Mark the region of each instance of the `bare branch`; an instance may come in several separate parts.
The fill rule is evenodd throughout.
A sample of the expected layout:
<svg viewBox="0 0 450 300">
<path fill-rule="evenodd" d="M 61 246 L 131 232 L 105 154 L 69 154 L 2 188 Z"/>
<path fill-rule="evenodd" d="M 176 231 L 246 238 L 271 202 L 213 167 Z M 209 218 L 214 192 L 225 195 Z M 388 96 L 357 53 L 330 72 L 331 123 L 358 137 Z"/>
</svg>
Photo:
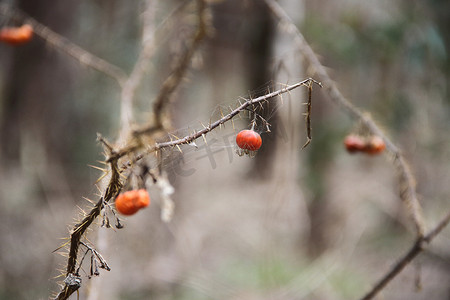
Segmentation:
<svg viewBox="0 0 450 300">
<path fill-rule="evenodd" d="M 303 56 L 308 61 L 312 68 L 313 72 L 317 74 L 318 78 L 323 84 L 327 93 L 331 99 L 348 113 L 351 117 L 360 121 L 371 133 L 380 137 L 385 141 L 387 150 L 394 154 L 395 164 L 400 174 L 400 185 L 401 191 L 400 195 L 402 200 L 406 205 L 416 228 L 417 237 L 422 237 L 425 230 L 425 224 L 420 203 L 416 194 L 414 177 L 411 172 L 401 152 L 376 124 L 370 116 L 357 108 L 347 99 L 343 95 L 337 87 L 336 83 L 331 79 L 327 72 L 325 67 L 321 63 L 301 33 L 280 5 L 275 0 L 265 0 L 266 3 L 276 17 L 280 21 L 280 25 L 290 34 L 294 35 L 294 40 Z"/>
<path fill-rule="evenodd" d="M 407 208 L 413 220 L 414 224 L 416 228 L 417 237 L 423 236 L 426 227 L 422 212 L 422 208 L 418 199 L 416 191 L 416 182 L 408 164 L 405 159 L 400 152 L 396 152 L 398 153 L 394 153 L 394 163 L 396 167 L 399 174 L 399 182 L 400 196 Z"/>
<path fill-rule="evenodd" d="M 417 240 L 409 251 L 393 266 L 389 272 L 385 274 L 381 280 L 374 286 L 372 290 L 367 293 L 361 300 L 367 300 L 372 299 L 394 278 L 419 254 L 423 251 L 430 242 L 449 224 L 450 220 L 450 212 L 438 223 L 439 224 L 428 233 L 422 237 L 418 238 Z"/>
<path fill-rule="evenodd" d="M 32 25 L 34 32 L 49 43 L 52 46 L 62 51 L 76 59 L 81 63 L 115 79 L 120 85 L 123 85 L 127 77 L 126 73 L 121 68 L 110 63 L 101 58 L 100 58 L 78 46 L 73 43 L 66 38 L 58 34 L 21 11 L 11 7 L 8 4 L 0 3 L 0 14 L 4 15 L 14 20 Z"/>
</svg>

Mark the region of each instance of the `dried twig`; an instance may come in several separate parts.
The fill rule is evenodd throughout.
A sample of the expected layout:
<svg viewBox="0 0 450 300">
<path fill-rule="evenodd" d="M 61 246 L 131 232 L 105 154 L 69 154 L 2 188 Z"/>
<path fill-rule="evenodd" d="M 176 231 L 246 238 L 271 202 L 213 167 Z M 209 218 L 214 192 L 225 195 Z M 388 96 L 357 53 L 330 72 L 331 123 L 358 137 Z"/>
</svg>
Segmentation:
<svg viewBox="0 0 450 300">
<path fill-rule="evenodd" d="M 428 244 L 449 224 L 450 220 L 450 212 L 438 223 L 438 225 L 428 233 L 423 236 L 418 238 L 410 250 L 393 266 L 389 272 L 384 275 L 382 279 L 374 286 L 372 290 L 367 293 L 361 300 L 367 300 L 372 299 L 394 278 L 419 254 L 423 251 Z"/>
<path fill-rule="evenodd" d="M 303 56 L 309 63 L 321 82 L 325 86 L 325 90 L 333 101 L 341 107 L 352 117 L 360 121 L 371 133 L 380 137 L 385 141 L 387 149 L 394 155 L 395 163 L 400 174 L 401 199 L 406 205 L 410 214 L 416 230 L 417 238 L 422 237 L 425 231 L 425 225 L 420 203 L 419 203 L 415 188 L 415 180 L 400 150 L 384 133 L 369 116 L 357 108 L 346 99 L 337 87 L 336 83 L 331 79 L 327 72 L 325 67 L 321 63 L 301 33 L 280 5 L 275 0 L 265 0 L 266 3 L 286 31 L 294 36 L 294 40 Z"/>
<path fill-rule="evenodd" d="M 80 242 L 80 244 L 86 247 L 91 253 L 99 262 L 100 263 L 99 267 L 108 271 L 110 271 L 111 270 L 109 266 L 106 261 L 100 253 L 92 247 L 83 242 Z M 97 273 L 96 275 L 98 275 Z"/>
<path fill-rule="evenodd" d="M 21 11 L 10 6 L 4 3 L 0 3 L 0 14 L 4 15 L 14 20 L 32 25 L 34 32 L 49 43 L 52 46 L 62 51 L 76 59 L 82 64 L 97 70 L 114 79 L 121 85 L 126 81 L 127 75 L 121 68 L 110 63 L 103 59 L 96 56 L 71 42 L 66 38 L 58 34 Z"/>
<path fill-rule="evenodd" d="M 302 150 L 303 149 L 309 145 L 312 139 L 311 126 L 311 121 L 312 101 L 312 91 L 313 81 L 310 81 L 307 86 L 308 90 L 308 102 L 306 103 L 307 107 L 307 110 L 305 114 L 306 129 L 307 135 L 307 139 L 306 143 L 302 146 Z M 313 82 L 315 83 L 322 87 L 322 84 L 318 82 Z"/>
</svg>

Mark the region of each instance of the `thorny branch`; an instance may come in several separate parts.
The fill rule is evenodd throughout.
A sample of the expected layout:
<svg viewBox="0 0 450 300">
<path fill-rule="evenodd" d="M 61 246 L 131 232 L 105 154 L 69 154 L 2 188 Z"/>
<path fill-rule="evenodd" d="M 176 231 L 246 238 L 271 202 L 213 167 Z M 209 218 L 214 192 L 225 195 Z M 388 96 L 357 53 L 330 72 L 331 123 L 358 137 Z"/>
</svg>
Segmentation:
<svg viewBox="0 0 450 300">
<path fill-rule="evenodd" d="M 145 152 L 138 155 L 131 161 L 125 164 L 130 167 L 135 162 L 141 159 L 146 155 L 150 153 L 156 152 L 165 148 L 173 147 L 191 143 L 218 127 L 229 121 L 242 111 L 255 104 L 263 102 L 271 98 L 284 94 L 303 85 L 308 87 L 310 84 L 314 83 L 320 85 L 320 83 L 311 78 L 302 81 L 253 99 L 245 99 L 245 101 L 236 108 L 226 115 L 198 131 L 179 139 L 158 143 L 146 150 Z M 116 160 L 138 149 L 137 145 L 134 146 L 122 148 L 111 155 L 107 160 L 107 162 Z"/>
<path fill-rule="evenodd" d="M 103 195 L 95 205 L 80 222 L 75 225 L 72 231 L 70 242 L 69 255 L 66 272 L 66 278 L 79 278 L 80 284 L 77 285 L 69 284 L 65 281 L 65 285 L 55 299 L 60 300 L 66 299 L 81 286 L 81 280 L 76 268 L 79 247 L 81 243 L 81 239 L 88 228 L 99 215 L 105 203 L 117 196 L 122 187 L 119 170 L 117 165 L 117 161 L 112 161 L 110 162 L 112 174 L 108 185 Z"/>
<path fill-rule="evenodd" d="M 30 24 L 33 28 L 34 32 L 49 43 L 51 45 L 57 49 L 59 49 L 77 60 L 82 64 L 97 70 L 116 80 L 122 87 L 127 77 L 126 73 L 121 68 L 110 63 L 101 58 L 100 58 L 78 46 L 73 43 L 66 38 L 49 29 L 49 28 L 17 9 L 10 7 L 8 4 L 0 3 L 0 14 L 7 16 L 14 20 L 21 22 Z"/>
</svg>

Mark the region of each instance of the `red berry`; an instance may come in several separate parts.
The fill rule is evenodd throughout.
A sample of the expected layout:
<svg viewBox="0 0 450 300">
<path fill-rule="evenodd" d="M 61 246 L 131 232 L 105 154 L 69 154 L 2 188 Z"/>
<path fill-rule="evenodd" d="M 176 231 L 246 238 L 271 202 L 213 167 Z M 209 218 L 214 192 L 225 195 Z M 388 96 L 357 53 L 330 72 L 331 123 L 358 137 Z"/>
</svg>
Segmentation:
<svg viewBox="0 0 450 300">
<path fill-rule="evenodd" d="M 384 141 L 381 137 L 375 136 L 374 136 L 370 138 L 366 144 L 363 151 L 369 154 L 378 154 L 384 151 L 384 150 L 386 146 Z"/>
<path fill-rule="evenodd" d="M 139 190 L 134 190 L 123 193 L 118 196 L 115 201 L 115 205 L 118 212 L 124 215 L 132 215 L 136 213 L 139 209 L 147 207 L 150 203 L 150 199 L 148 193 L 144 188 Z"/>
<path fill-rule="evenodd" d="M 239 148 L 246 150 L 254 151 L 258 150 L 261 146 L 262 144 L 262 140 L 260 135 L 256 132 L 252 130 L 241 130 L 236 137 L 236 142 Z"/>
<path fill-rule="evenodd" d="M 363 139 L 359 136 L 355 135 L 349 135 L 345 138 L 344 143 L 344 144 L 348 152 L 353 153 L 358 151 L 362 151 L 365 149 L 366 145 L 366 144 Z"/>
</svg>

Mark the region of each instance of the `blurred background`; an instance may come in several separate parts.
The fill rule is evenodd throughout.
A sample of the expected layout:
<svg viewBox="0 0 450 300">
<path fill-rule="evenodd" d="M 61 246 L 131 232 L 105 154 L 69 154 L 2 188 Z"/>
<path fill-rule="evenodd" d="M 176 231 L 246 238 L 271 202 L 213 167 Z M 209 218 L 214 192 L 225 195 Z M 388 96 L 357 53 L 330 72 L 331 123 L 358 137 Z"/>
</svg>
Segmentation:
<svg viewBox="0 0 450 300">
<path fill-rule="evenodd" d="M 161 191 L 153 185 L 149 190 L 152 200 L 150 207 L 124 220 L 125 229 L 117 230 L 101 228 L 94 223 L 88 237 L 113 269 L 89 280 L 85 272 L 79 299 L 357 299 L 363 296 L 415 240 L 413 227 L 398 194 L 397 175 L 389 155 L 369 156 L 347 153 L 342 145 L 345 136 L 359 129 L 318 87 L 313 90 L 312 144 L 300 151 L 306 139 L 302 102 L 306 102 L 306 89 L 300 88 L 265 105 L 264 116 L 272 124 L 271 133 L 262 131 L 263 145 L 254 159 L 235 154 L 234 135 L 250 125 L 246 115 L 207 136 L 207 142 L 198 140 L 198 149 L 186 146 L 181 154 L 168 151 L 164 167 L 175 190 L 173 197 L 176 206 L 172 223 L 160 221 Z M 94 183 L 102 173 L 91 167 L 104 159 L 101 146 L 95 141 L 97 131 L 113 142 L 119 134 L 120 87 L 110 77 L 84 66 L 36 36 L 30 43 L 19 47 L 0 44 L 0 299 L 45 299 L 58 289 L 57 282 L 67 259 L 53 251 L 62 244 L 83 208 L 89 207 L 83 197 L 97 200 L 98 190 Z M 284 0 L 279 2 L 296 24 L 348 99 L 369 113 L 402 150 L 417 179 L 417 189 L 429 229 L 449 210 L 450 188 L 450 103 L 449 92 L 450 2 L 445 0 L 409 1 L 313 0 Z M 209 2 L 213 34 L 205 39 L 193 59 L 191 68 L 170 105 L 176 136 L 187 134 L 220 117 L 220 111 L 236 104 L 239 97 L 256 97 L 274 88 L 313 76 L 291 37 L 281 29 L 262 0 L 226 0 Z M 140 52 L 145 1 L 85 0 L 0 1 L 16 7 L 88 51 L 130 72 Z M 163 22 L 167 25 L 156 41 L 156 52 L 135 98 L 136 124 L 142 124 L 151 116 L 152 102 L 173 66 L 173 60 L 195 28 L 195 6 L 189 1 L 153 1 L 155 27 Z M 449 227 L 383 291 L 379 299 L 450 299 L 450 231 Z M 0 14 L 0 26 L 21 25 Z M 177 8 L 168 21 L 164 21 Z"/>
</svg>

